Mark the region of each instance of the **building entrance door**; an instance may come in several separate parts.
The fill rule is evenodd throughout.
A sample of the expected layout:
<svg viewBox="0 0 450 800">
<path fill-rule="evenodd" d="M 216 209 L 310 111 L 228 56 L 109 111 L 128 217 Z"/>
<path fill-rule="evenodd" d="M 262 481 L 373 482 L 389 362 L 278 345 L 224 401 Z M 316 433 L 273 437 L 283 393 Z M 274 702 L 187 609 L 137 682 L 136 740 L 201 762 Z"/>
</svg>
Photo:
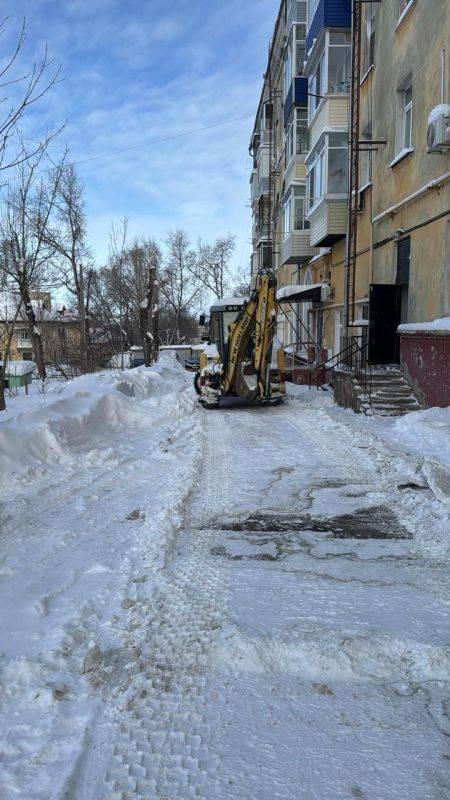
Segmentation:
<svg viewBox="0 0 450 800">
<path fill-rule="evenodd" d="M 397 245 L 397 273 L 396 282 L 400 292 L 400 300 L 401 304 L 400 313 L 400 323 L 404 323 L 408 322 L 408 309 L 409 287 L 410 264 L 411 248 L 411 239 L 408 237 L 399 241 Z"/>
<path fill-rule="evenodd" d="M 401 287 L 391 284 L 371 284 L 370 289 L 369 314 L 370 323 L 369 342 L 369 364 L 390 364 L 399 362 L 397 327 L 400 323 L 401 305 Z"/>
</svg>

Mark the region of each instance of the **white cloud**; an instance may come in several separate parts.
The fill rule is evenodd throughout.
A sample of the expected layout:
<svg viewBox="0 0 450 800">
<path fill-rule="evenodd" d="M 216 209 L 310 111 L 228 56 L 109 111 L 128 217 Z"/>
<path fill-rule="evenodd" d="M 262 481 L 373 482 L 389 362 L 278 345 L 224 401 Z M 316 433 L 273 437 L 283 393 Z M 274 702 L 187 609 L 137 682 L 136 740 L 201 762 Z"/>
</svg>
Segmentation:
<svg viewBox="0 0 450 800">
<path fill-rule="evenodd" d="M 33 124 L 40 126 L 69 117 L 66 135 L 74 159 L 81 159 L 255 112 L 267 55 L 268 41 L 278 7 L 278 0 L 255 0 L 251 5 L 234 0 L 217 4 L 188 0 L 173 0 L 170 8 L 162 0 L 126 5 L 110 0 L 71 0 L 62 6 L 60 14 L 49 17 L 42 12 L 55 4 L 37 0 L 35 5 L 19 0 L 23 7 L 29 5 L 33 47 L 37 50 L 47 38 L 52 54 L 61 60 L 66 79 L 33 114 Z M 193 237 L 209 238 L 232 231 L 237 237 L 236 263 L 247 260 L 250 216 L 248 179 L 251 167 L 248 149 L 252 118 L 169 142 L 82 164 L 79 170 L 85 182 L 92 240 L 100 261 L 107 255 L 109 220 L 129 216 L 132 235 L 150 235 L 164 240 L 168 229 L 181 226 Z"/>
</svg>

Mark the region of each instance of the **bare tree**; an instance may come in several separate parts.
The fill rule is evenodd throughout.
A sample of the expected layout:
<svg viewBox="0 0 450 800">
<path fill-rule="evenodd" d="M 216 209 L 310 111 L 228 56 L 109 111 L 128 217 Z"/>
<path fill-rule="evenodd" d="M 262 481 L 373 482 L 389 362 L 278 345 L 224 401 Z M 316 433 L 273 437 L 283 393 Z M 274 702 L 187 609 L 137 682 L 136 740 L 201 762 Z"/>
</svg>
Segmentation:
<svg viewBox="0 0 450 800">
<path fill-rule="evenodd" d="M 110 262 L 112 266 L 113 278 L 113 282 L 116 287 L 116 301 L 118 305 L 119 321 L 121 341 L 121 367 L 124 368 L 124 360 L 123 353 L 125 340 L 128 344 L 128 338 L 124 326 L 124 319 L 128 303 L 127 302 L 128 294 L 124 289 L 124 266 L 126 245 L 128 233 L 128 218 L 125 216 L 118 227 L 111 223 L 110 238 Z"/>
<path fill-rule="evenodd" d="M 40 101 L 60 80 L 60 67 L 56 67 L 50 58 L 46 47 L 40 61 L 33 64 L 31 68 L 20 71 L 20 60 L 27 39 L 25 19 L 11 53 L 5 58 L 0 69 L 0 89 L 2 93 L 0 100 L 0 170 L 11 169 L 45 152 L 49 144 L 64 128 L 65 123 L 55 130 L 48 132 L 30 149 L 26 147 L 19 132 L 21 123 L 31 107 Z M 6 34 L 7 18 L 0 22 L 0 38 Z M 11 98 L 8 93 L 11 88 L 15 95 Z"/>
<path fill-rule="evenodd" d="M 182 325 L 183 317 L 192 307 L 195 301 L 200 299 L 202 287 L 197 277 L 195 268 L 196 260 L 196 253 L 191 249 L 190 242 L 185 232 L 179 229 L 170 233 L 167 240 L 167 254 L 160 284 L 160 291 L 168 306 L 172 310 L 174 317 L 174 336 L 177 343 L 182 342 Z"/>
<path fill-rule="evenodd" d="M 197 253 L 197 257 L 193 266 L 192 270 L 195 277 L 215 299 L 220 299 L 224 297 L 225 293 L 228 289 L 231 278 L 230 271 L 230 261 L 235 249 L 235 237 L 230 234 L 227 236 L 218 238 L 212 243 L 205 243 L 200 239 L 198 243 Z"/>
<path fill-rule="evenodd" d="M 237 272 L 234 276 L 234 282 L 232 290 L 233 296 L 244 297 L 250 296 L 251 292 L 251 286 L 252 278 L 250 268 L 246 269 L 243 269 Z"/>
<path fill-rule="evenodd" d="M 143 296 L 140 303 L 139 312 L 139 322 L 141 341 L 143 348 L 145 365 L 149 366 L 157 359 L 159 347 L 158 326 L 157 320 L 159 315 L 158 298 L 158 274 L 161 262 L 161 251 L 155 241 L 149 240 L 139 245 L 137 242 L 130 252 L 130 259 L 140 268 L 135 270 L 135 274 L 142 276 L 143 281 L 139 281 L 140 286 L 138 288 L 139 294 Z"/>
<path fill-rule="evenodd" d="M 38 327 L 36 314 L 32 301 L 32 292 L 40 290 L 48 279 L 52 254 L 46 244 L 46 235 L 50 217 L 54 206 L 62 171 L 62 166 L 52 174 L 51 180 L 47 175 L 41 175 L 39 169 L 43 157 L 41 153 L 35 160 L 23 162 L 16 170 L 16 180 L 9 188 L 3 216 L 0 223 L 1 254 L 0 254 L 2 270 L 8 281 L 19 293 L 28 322 L 34 357 L 41 378 L 45 380 L 46 374 L 41 332 Z"/>
<path fill-rule="evenodd" d="M 130 246 L 126 246 L 126 239 L 123 235 L 123 223 L 120 232 L 114 227 L 112 235 L 113 240 L 108 265 L 100 271 L 98 278 L 103 288 L 103 312 L 109 314 L 110 318 L 120 324 L 124 340 L 128 345 L 140 342 L 144 351 L 145 363 L 150 364 L 157 354 L 158 346 L 157 322 L 154 318 L 158 316 L 158 288 L 157 283 L 162 257 L 158 244 L 152 239 L 135 239 Z"/>
<path fill-rule="evenodd" d="M 88 353 L 88 331 L 87 327 L 90 283 L 92 279 L 91 254 L 87 245 L 87 223 L 84 205 L 84 188 L 79 179 L 74 165 L 63 163 L 54 169 L 53 183 L 57 185 L 53 213 L 44 233 L 44 240 L 54 254 L 56 270 L 63 285 L 75 299 L 80 331 L 80 366 L 82 372 L 87 372 L 89 364 Z"/>
</svg>

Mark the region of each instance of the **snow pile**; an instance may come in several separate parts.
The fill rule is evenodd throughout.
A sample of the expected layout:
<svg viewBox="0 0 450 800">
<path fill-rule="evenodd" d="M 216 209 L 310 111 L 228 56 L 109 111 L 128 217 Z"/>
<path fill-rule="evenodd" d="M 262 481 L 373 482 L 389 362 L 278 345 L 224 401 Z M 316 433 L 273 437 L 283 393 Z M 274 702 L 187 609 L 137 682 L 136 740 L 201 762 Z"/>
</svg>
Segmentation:
<svg viewBox="0 0 450 800">
<path fill-rule="evenodd" d="M 414 412 L 396 420 L 391 432 L 392 439 L 400 444 L 408 450 L 419 455 L 434 458 L 450 470 L 450 407 L 446 408 L 431 408 L 424 411 Z"/>
<path fill-rule="evenodd" d="M 429 322 L 409 323 L 402 324 L 398 327 L 398 331 L 407 333 L 422 332 L 450 331 L 450 316 L 439 318 Z"/>
<path fill-rule="evenodd" d="M 93 729 L 103 690 L 121 694 L 137 657 L 132 619 L 141 597 L 151 596 L 174 537 L 182 527 L 187 499 L 198 474 L 201 454 L 201 414 L 197 414 L 192 379 L 173 358 L 165 355 L 156 366 L 121 372 L 104 372 L 79 378 L 43 395 L 20 399 L 15 416 L 0 417 L 0 573 L 0 795 L 2 799 L 49 800 L 72 796 L 72 779 L 86 744 L 87 731 Z"/>
<path fill-rule="evenodd" d="M 140 368 L 123 372 L 109 372 L 82 376 L 42 396 L 42 404 L 1 423 L 0 416 L 0 485 L 10 484 L 11 480 L 21 475 L 38 475 L 56 463 L 72 463 L 74 452 L 84 441 L 107 435 L 110 429 L 122 426 L 145 430 L 166 417 L 183 415 L 184 401 L 179 402 L 174 396 L 184 384 L 185 372 L 171 357 L 165 356 L 158 365 L 150 369 Z"/>
</svg>

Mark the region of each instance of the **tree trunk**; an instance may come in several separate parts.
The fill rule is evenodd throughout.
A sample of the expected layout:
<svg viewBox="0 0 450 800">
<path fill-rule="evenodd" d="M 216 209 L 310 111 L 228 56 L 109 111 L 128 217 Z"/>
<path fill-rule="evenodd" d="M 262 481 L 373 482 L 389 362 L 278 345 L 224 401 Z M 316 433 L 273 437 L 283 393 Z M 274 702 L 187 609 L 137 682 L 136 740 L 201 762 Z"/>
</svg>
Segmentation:
<svg viewBox="0 0 450 800">
<path fill-rule="evenodd" d="M 155 283 L 154 300 L 154 305 L 152 311 L 152 322 L 153 344 L 153 360 L 154 362 L 158 361 L 159 357 L 160 341 L 159 318 L 159 296 L 158 287 Z"/>
<path fill-rule="evenodd" d="M 153 363 L 153 332 L 149 330 L 149 319 L 153 317 L 153 312 L 155 289 L 156 269 L 152 266 L 149 270 L 148 286 L 145 301 L 141 306 L 140 311 L 140 324 L 141 342 L 143 347 L 145 366 L 148 367 Z"/>
<path fill-rule="evenodd" d="M 31 301 L 30 295 L 27 287 L 21 287 L 21 296 L 27 318 L 31 338 L 34 357 L 34 360 L 37 366 L 39 375 L 42 380 L 46 380 L 46 372 L 42 340 L 41 335 L 37 327 L 36 316 Z"/>
<path fill-rule="evenodd" d="M 5 368 L 6 364 L 5 360 L 3 366 L 0 366 L 0 412 L 6 410 L 5 391 Z"/>
<path fill-rule="evenodd" d="M 78 310 L 79 317 L 80 339 L 80 364 L 82 373 L 86 373 L 88 369 L 87 342 L 85 300 L 84 277 L 84 269 L 80 264 L 79 275 Z"/>
</svg>

